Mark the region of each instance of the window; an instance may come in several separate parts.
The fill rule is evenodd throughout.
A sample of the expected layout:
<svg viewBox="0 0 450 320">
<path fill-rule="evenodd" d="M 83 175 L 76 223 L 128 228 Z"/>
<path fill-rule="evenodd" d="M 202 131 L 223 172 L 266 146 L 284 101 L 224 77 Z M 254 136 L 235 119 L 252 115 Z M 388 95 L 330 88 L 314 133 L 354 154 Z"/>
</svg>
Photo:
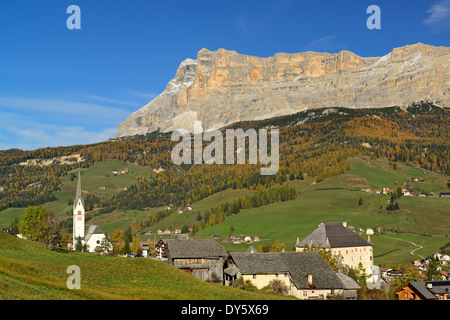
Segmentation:
<svg viewBox="0 0 450 320">
<path fill-rule="evenodd" d="M 78 215 L 81 215 L 82 214 L 81 211 L 78 211 Z"/>
<path fill-rule="evenodd" d="M 256 279 L 256 274 L 254 274 L 253 277 L 253 279 Z"/>
</svg>

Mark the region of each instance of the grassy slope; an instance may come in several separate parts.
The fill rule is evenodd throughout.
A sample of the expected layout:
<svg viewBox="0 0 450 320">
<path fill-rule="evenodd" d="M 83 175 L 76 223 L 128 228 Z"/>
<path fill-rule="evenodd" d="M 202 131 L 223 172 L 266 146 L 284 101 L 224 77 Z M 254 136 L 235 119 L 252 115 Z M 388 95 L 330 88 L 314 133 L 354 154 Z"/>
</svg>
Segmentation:
<svg viewBox="0 0 450 320">
<path fill-rule="evenodd" d="M 430 173 L 424 174 L 423 170 L 400 165 L 399 170 L 392 170 L 384 160 L 369 161 L 358 158 L 350 159 L 352 168 L 347 174 L 329 178 L 320 183 L 307 185 L 303 182 L 292 182 L 299 185 L 300 194 L 296 200 L 242 211 L 238 214 L 230 217 L 222 224 L 207 228 L 199 232 L 198 237 L 206 238 L 217 232 L 228 237 L 231 226 L 235 228 L 235 233 L 259 237 L 264 240 L 280 240 L 286 244 L 288 250 L 292 250 L 298 236 L 301 240 L 314 230 L 320 222 L 344 221 L 358 228 L 394 227 L 403 226 L 405 231 L 411 231 L 421 234 L 432 234 L 438 237 L 424 237 L 401 234 L 395 237 L 414 237 L 413 242 L 421 244 L 424 248 L 415 252 L 420 255 L 425 256 L 437 251 L 450 240 L 446 237 L 450 223 L 450 199 L 435 197 L 430 198 L 402 197 L 399 202 L 401 210 L 395 212 L 394 214 L 379 210 L 380 206 L 386 204 L 388 196 L 365 193 L 360 186 L 349 185 L 347 177 L 366 178 L 366 185 L 372 187 L 394 187 L 396 181 L 400 186 L 411 176 L 427 176 L 429 186 L 438 191 L 446 190 L 447 177 Z M 375 246 L 375 264 L 406 263 L 419 256 L 411 256 L 409 252 L 417 247 L 405 242 L 397 241 L 383 237 L 373 236 L 371 239 Z M 246 250 L 250 244 L 235 245 L 223 242 L 228 250 L 239 251 Z M 358 200 L 362 195 L 365 199 L 365 205 L 358 206 Z M 251 245 L 258 247 L 258 242 Z M 400 246 L 402 250 L 394 250 Z"/>
<path fill-rule="evenodd" d="M 175 299 L 202 300 L 211 299 L 215 300 L 232 299 L 271 299 L 286 298 L 278 295 L 248 292 L 215 284 L 203 282 L 169 265 L 149 259 L 140 259 L 98 256 L 90 254 L 73 252 L 65 253 L 52 252 L 43 248 L 37 243 L 13 237 L 0 230 L 0 299 L 49 299 L 53 300 L 66 299 L 146 299 L 153 300 L 164 299 L 171 300 Z M 68 290 L 65 284 L 69 275 L 65 272 L 70 265 L 76 265 L 80 267 L 81 273 L 81 290 Z"/>
</svg>

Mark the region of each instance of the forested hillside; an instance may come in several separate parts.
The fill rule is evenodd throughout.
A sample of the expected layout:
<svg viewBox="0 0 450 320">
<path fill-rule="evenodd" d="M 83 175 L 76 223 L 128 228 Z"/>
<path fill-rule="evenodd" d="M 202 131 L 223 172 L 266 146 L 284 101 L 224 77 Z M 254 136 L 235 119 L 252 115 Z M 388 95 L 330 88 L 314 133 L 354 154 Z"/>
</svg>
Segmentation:
<svg viewBox="0 0 450 320">
<path fill-rule="evenodd" d="M 141 209 L 172 204 L 177 206 L 195 202 L 220 191 L 229 189 L 268 187 L 290 180 L 298 180 L 308 176 L 320 181 L 328 177 L 344 173 L 351 168 L 347 158 L 356 155 L 363 155 L 373 158 L 388 158 L 394 167 L 401 162 L 444 174 L 450 174 L 450 156 L 449 152 L 450 124 L 449 110 L 424 102 L 404 108 L 396 107 L 377 109 L 364 109 L 328 108 L 310 110 L 293 115 L 261 121 L 237 123 L 227 128 L 280 128 L 280 165 L 278 173 L 272 176 L 261 176 L 260 165 L 174 165 L 171 160 L 171 151 L 176 142 L 170 141 L 170 134 L 155 133 L 128 139 L 111 141 L 89 145 L 39 149 L 32 151 L 9 150 L 0 152 L 0 211 L 10 207 L 26 207 L 30 205 L 37 205 L 54 200 L 54 192 L 60 189 L 60 178 L 78 167 L 87 168 L 98 162 L 115 159 L 153 168 L 159 173 L 142 177 L 127 190 L 101 199 L 91 194 L 88 203 L 100 209 L 94 214 L 108 213 L 116 209 Z M 43 164 L 43 159 L 54 159 Z M 66 157 L 64 162 L 60 157 Z"/>
</svg>

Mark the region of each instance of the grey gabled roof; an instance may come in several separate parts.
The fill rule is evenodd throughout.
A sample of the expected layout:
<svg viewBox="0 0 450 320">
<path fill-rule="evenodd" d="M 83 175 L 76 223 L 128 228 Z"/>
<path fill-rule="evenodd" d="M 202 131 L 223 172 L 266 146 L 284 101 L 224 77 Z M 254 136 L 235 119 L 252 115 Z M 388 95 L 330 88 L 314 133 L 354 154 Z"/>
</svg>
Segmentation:
<svg viewBox="0 0 450 320">
<path fill-rule="evenodd" d="M 89 240 L 92 235 L 97 234 L 104 234 L 100 227 L 97 225 L 91 225 L 88 230 L 84 238 L 86 242 Z"/>
<path fill-rule="evenodd" d="M 326 222 L 328 223 L 323 223 L 315 230 L 303 240 L 299 243 L 296 244 L 296 247 L 300 247 L 302 248 L 306 246 L 310 247 L 312 246 L 324 248 L 328 249 L 331 248 L 347 247 L 370 246 L 372 245 L 351 230 L 343 226 L 342 222 Z"/>
<path fill-rule="evenodd" d="M 345 289 L 353 290 L 362 288 L 356 283 L 356 281 L 355 280 L 348 276 L 343 273 L 337 273 L 337 275 L 340 279 L 344 285 Z"/>
<path fill-rule="evenodd" d="M 434 295 L 437 294 L 449 294 L 450 292 L 450 281 L 417 281 L 415 282 L 410 282 L 409 284 L 413 287 L 415 291 L 421 295 L 426 299 L 433 300 L 440 299 Z M 431 288 L 427 288 L 427 284 L 432 284 Z"/>
<path fill-rule="evenodd" d="M 214 240 L 212 239 L 206 239 L 196 240 L 190 239 L 184 240 L 168 239 L 164 241 L 166 243 L 169 253 L 170 258 L 197 258 L 220 257 L 225 257 L 227 253 L 224 247 Z"/>
<path fill-rule="evenodd" d="M 239 271 L 239 270 L 236 266 L 235 264 L 231 264 L 230 266 L 224 269 L 224 273 L 225 273 L 231 276 L 235 276 Z"/>
<path fill-rule="evenodd" d="M 74 200 L 73 209 L 75 210 L 76 207 L 79 199 L 80 199 L 83 206 L 84 207 L 85 207 L 84 200 L 82 193 L 81 177 L 80 170 L 78 170 L 78 179 L 77 184 L 76 195 Z"/>
<path fill-rule="evenodd" d="M 319 289 L 343 289 L 344 285 L 331 267 L 322 257 L 318 252 L 281 252 L 259 253 L 245 253 L 231 252 L 230 256 L 243 275 L 287 273 L 289 274 L 295 286 L 299 289 L 309 289 L 308 280 L 308 274 L 312 274 L 314 288 Z"/>
</svg>

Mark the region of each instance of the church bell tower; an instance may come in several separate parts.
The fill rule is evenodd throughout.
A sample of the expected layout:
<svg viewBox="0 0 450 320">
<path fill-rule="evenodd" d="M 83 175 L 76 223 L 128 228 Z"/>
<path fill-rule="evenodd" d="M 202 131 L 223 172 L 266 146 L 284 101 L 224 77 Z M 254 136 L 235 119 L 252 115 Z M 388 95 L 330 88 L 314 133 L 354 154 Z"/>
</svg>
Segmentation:
<svg viewBox="0 0 450 320">
<path fill-rule="evenodd" d="M 75 244 L 78 238 L 79 237 L 84 238 L 85 234 L 85 210 L 84 201 L 82 193 L 81 182 L 81 178 L 80 171 L 78 171 L 78 177 L 76 193 L 73 206 L 73 243 Z"/>
</svg>

